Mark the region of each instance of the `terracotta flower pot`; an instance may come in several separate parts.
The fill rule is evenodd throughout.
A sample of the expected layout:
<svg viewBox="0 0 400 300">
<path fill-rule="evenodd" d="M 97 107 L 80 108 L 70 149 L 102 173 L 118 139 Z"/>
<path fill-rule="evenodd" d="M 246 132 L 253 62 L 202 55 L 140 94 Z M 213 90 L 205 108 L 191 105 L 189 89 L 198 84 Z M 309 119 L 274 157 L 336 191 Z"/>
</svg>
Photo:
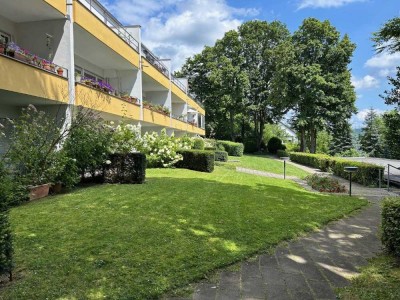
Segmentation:
<svg viewBox="0 0 400 300">
<path fill-rule="evenodd" d="M 65 71 L 61 68 L 58 68 L 57 70 L 57 74 L 61 76 L 63 76 L 64 72 Z"/>
<path fill-rule="evenodd" d="M 44 185 L 32 186 L 28 187 L 29 193 L 29 199 L 30 201 L 39 199 L 48 196 L 50 187 L 51 184 L 42 184 Z"/>
<path fill-rule="evenodd" d="M 43 69 L 46 70 L 50 71 L 51 69 L 50 64 L 43 64 Z"/>
</svg>

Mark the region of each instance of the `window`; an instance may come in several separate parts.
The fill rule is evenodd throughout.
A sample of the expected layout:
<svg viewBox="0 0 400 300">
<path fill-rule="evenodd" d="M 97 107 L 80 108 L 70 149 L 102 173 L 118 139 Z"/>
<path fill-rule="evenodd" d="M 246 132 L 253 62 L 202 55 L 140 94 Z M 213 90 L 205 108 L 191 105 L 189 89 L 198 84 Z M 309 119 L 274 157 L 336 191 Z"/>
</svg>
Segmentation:
<svg viewBox="0 0 400 300">
<path fill-rule="evenodd" d="M 83 77 L 85 77 L 91 79 L 95 81 L 101 81 L 105 82 L 104 78 L 93 73 L 84 69 L 84 68 L 77 66 L 75 66 L 75 72 Z"/>
<path fill-rule="evenodd" d="M 5 39 L 6 44 L 10 42 L 11 42 L 11 35 L 8 34 L 2 31 L 0 31 L 0 36 Z"/>
</svg>

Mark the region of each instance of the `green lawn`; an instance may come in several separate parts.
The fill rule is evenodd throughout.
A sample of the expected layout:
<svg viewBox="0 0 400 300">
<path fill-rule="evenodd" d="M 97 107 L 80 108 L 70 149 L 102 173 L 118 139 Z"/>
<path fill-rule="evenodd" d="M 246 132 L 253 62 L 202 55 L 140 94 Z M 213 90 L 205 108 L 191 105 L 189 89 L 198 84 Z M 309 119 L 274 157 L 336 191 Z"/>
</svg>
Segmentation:
<svg viewBox="0 0 400 300">
<path fill-rule="evenodd" d="M 259 155 L 245 155 L 241 157 L 229 157 L 229 160 L 238 160 L 241 162 L 228 162 L 228 164 L 256 170 L 262 171 L 279 174 L 283 174 L 283 161 L 274 159 L 267 156 Z M 307 172 L 290 164 L 286 164 L 286 174 L 292 176 L 296 176 L 300 178 L 303 178 L 310 174 Z"/>
<path fill-rule="evenodd" d="M 385 255 L 380 255 L 379 257 L 373 258 L 367 266 L 363 268 L 360 276 L 353 279 L 351 286 L 340 290 L 340 299 L 353 300 L 351 299 L 368 300 L 396 300 L 400 299 L 400 259 Z"/>
<path fill-rule="evenodd" d="M 342 196 L 322 195 L 305 191 L 293 182 L 239 173 L 218 166 L 212 174 L 179 169 L 148 170 L 147 183 L 143 185 L 102 185 L 78 190 L 73 193 L 51 197 L 12 209 L 11 221 L 15 239 L 16 282 L 1 289 L 0 299 L 148 299 L 157 298 L 166 292 L 198 280 L 211 271 L 230 264 L 272 247 L 282 240 L 289 239 L 329 221 L 341 217 L 366 204 L 364 200 Z"/>
</svg>

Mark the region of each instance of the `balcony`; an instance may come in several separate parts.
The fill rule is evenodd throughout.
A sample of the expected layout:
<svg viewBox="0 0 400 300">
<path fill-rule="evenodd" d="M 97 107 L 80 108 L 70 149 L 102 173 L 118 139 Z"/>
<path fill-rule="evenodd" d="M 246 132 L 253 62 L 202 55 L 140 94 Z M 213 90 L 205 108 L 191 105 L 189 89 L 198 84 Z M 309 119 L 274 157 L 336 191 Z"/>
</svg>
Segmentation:
<svg viewBox="0 0 400 300">
<path fill-rule="evenodd" d="M 159 57 L 158 57 L 154 54 L 143 44 L 142 45 L 142 53 L 148 62 L 159 71 L 166 77 L 169 79 L 169 73 L 168 69 Z"/>
<path fill-rule="evenodd" d="M 143 121 L 151 124 L 158 125 L 165 127 L 170 127 L 171 125 L 171 118 L 168 116 L 159 112 L 154 111 L 148 108 L 144 107 L 143 110 Z"/>
<path fill-rule="evenodd" d="M 13 54 L 7 51 L 8 55 L 0 52 L 0 72 L 2 75 L 2 79 L 0 82 L 0 90 L 14 93 L 2 98 L 4 100 L 11 101 L 13 97 L 35 104 L 43 104 L 43 100 L 51 100 L 64 103 L 68 103 L 68 82 L 66 69 L 43 61 L 34 56 L 25 56 L 18 52 Z M 56 70 L 59 68 L 62 70 L 63 74 L 58 75 Z M 16 96 L 21 93 L 24 97 Z M 19 100 L 13 103 L 18 103 Z M 32 96 L 33 98 L 25 96 Z"/>
<path fill-rule="evenodd" d="M 175 129 L 183 131 L 187 131 L 188 126 L 187 122 L 184 121 L 184 120 L 176 118 L 173 117 L 172 122 L 172 127 Z"/>
<path fill-rule="evenodd" d="M 94 56 L 102 46 L 101 44 L 105 45 L 114 52 L 118 54 L 127 61 L 132 64 L 137 68 L 139 67 L 139 44 L 135 38 L 126 30 L 118 20 L 114 17 L 96 0 L 77 0 L 74 5 L 75 24 L 79 25 L 80 28 L 75 28 L 76 38 L 77 39 L 76 46 L 83 54 L 79 54 L 84 58 L 91 57 L 86 55 L 85 49 L 89 49 Z M 89 33 L 93 37 L 101 43 L 92 40 L 85 32 Z M 90 43 L 90 47 L 79 47 L 79 45 L 86 45 L 88 40 Z"/>
<path fill-rule="evenodd" d="M 76 87 L 75 104 L 80 105 L 84 107 L 102 112 L 105 119 L 114 119 L 115 116 L 120 117 L 124 117 L 129 118 L 135 120 L 140 120 L 140 104 L 134 103 L 133 102 L 132 98 L 121 98 L 116 96 L 112 94 L 112 91 L 108 87 L 104 88 L 98 85 L 96 86 L 92 86 L 87 85 L 83 83 L 76 83 Z"/>
</svg>

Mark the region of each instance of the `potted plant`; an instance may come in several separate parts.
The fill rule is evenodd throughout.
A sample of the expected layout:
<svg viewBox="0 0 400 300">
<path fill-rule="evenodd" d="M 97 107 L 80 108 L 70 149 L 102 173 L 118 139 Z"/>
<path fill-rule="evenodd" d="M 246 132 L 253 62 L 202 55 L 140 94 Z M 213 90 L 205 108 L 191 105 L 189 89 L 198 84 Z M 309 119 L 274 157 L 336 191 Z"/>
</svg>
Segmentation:
<svg viewBox="0 0 400 300">
<path fill-rule="evenodd" d="M 7 46 L 6 50 L 6 54 L 11 57 L 14 57 L 15 53 L 18 48 L 18 47 L 15 43 L 11 42 L 12 43 L 8 43 Z"/>
<path fill-rule="evenodd" d="M 61 76 L 63 76 L 64 72 L 64 69 L 62 67 L 58 67 L 57 70 L 57 74 Z"/>
<path fill-rule="evenodd" d="M 81 82 L 82 78 L 81 74 L 77 72 L 75 72 L 75 82 Z"/>
<path fill-rule="evenodd" d="M 42 61 L 42 67 L 44 70 L 51 71 L 50 62 L 44 59 Z"/>
</svg>

